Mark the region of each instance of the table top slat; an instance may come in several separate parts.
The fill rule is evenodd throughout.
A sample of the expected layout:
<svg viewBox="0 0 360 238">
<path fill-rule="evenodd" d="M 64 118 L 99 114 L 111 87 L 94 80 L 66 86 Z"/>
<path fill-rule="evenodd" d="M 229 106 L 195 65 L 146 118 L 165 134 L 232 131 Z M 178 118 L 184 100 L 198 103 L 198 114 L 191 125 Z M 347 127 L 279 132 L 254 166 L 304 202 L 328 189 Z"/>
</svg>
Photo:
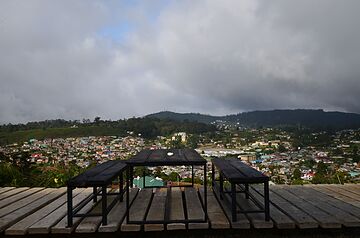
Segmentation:
<svg viewBox="0 0 360 238">
<path fill-rule="evenodd" d="M 155 150 L 144 150 L 140 152 L 136 155 L 130 159 L 125 162 L 131 166 L 165 166 L 188 165 L 206 165 L 206 160 L 199 155 L 195 150 L 191 149 L 159 149 Z"/>
</svg>

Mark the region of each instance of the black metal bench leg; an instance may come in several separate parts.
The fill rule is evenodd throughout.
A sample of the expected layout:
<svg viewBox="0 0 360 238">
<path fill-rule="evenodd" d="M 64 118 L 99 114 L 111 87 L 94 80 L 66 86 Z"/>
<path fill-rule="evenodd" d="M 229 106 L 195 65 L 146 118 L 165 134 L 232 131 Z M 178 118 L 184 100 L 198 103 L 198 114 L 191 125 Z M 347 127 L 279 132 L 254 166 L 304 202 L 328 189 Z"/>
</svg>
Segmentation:
<svg viewBox="0 0 360 238">
<path fill-rule="evenodd" d="M 246 199 L 249 199 L 249 184 L 246 183 L 245 186 L 245 195 Z"/>
<path fill-rule="evenodd" d="M 269 184 L 270 183 L 266 182 L 264 184 L 264 194 L 265 216 L 265 220 L 268 221 L 270 220 L 270 216 L 269 199 Z"/>
<path fill-rule="evenodd" d="M 96 203 L 97 201 L 97 187 L 93 187 L 93 202 Z"/>
<path fill-rule="evenodd" d="M 192 166 L 192 188 L 194 185 L 194 167 L 192 164 L 191 168 Z"/>
<path fill-rule="evenodd" d="M 122 172 L 119 178 L 119 186 L 120 198 L 120 202 L 124 201 L 123 200 L 123 196 L 124 190 L 123 186 L 124 186 L 123 174 Z"/>
<path fill-rule="evenodd" d="M 68 212 L 67 219 L 68 227 L 72 227 L 73 225 L 73 212 L 72 208 L 73 210 L 72 197 L 72 187 L 68 186 L 67 189 L 67 208 Z"/>
<path fill-rule="evenodd" d="M 130 187 L 133 188 L 133 167 L 131 166 L 129 167 L 130 173 L 129 177 L 130 181 Z"/>
<path fill-rule="evenodd" d="M 102 223 L 103 225 L 107 225 L 107 188 L 106 186 L 102 186 Z"/>
<path fill-rule="evenodd" d="M 213 163 L 212 164 L 212 183 L 211 183 L 214 188 L 215 180 L 215 167 Z"/>
<path fill-rule="evenodd" d="M 146 188 L 146 176 L 145 171 L 146 167 L 143 167 L 143 188 Z M 139 180 L 139 184 L 140 186 L 140 182 Z"/>
<path fill-rule="evenodd" d="M 220 199 L 223 199 L 223 176 L 220 171 L 219 181 L 220 185 L 219 191 L 220 189 L 219 196 L 220 194 Z"/>
<path fill-rule="evenodd" d="M 236 185 L 235 183 L 231 183 L 231 195 L 232 199 L 231 199 L 232 215 L 232 221 L 235 222 L 237 221 L 237 217 L 236 200 Z"/>
</svg>

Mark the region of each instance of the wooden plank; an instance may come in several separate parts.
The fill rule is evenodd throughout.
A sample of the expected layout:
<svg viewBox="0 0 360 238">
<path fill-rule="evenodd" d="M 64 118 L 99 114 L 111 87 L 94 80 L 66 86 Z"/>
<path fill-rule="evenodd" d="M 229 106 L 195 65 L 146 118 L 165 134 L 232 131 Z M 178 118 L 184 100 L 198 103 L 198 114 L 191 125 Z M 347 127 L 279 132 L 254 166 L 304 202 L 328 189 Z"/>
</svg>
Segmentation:
<svg viewBox="0 0 360 238">
<path fill-rule="evenodd" d="M 30 188 L 26 187 L 21 187 L 23 188 L 19 188 L 13 189 L 4 193 L 0 194 L 0 208 L 4 207 L 9 204 L 21 199 L 35 192 L 40 191 L 38 190 L 42 188 L 29 189 L 32 191 L 27 190 Z M 28 191 L 26 194 L 25 191 Z M 0 215 L 1 217 L 1 213 Z"/>
<path fill-rule="evenodd" d="M 316 196 L 320 198 L 318 199 L 324 203 L 331 205 L 358 218 L 359 220 L 360 218 L 360 208 L 352 205 L 348 203 L 342 201 L 326 194 L 316 190 L 316 186 L 312 186 L 312 187 L 307 188 L 307 190 Z"/>
<path fill-rule="evenodd" d="M 352 188 L 358 191 L 360 191 L 360 183 L 355 184 L 347 183 L 342 186 Z"/>
<path fill-rule="evenodd" d="M 316 190 L 342 201 L 352 205 L 360 208 L 360 202 L 352 197 L 352 195 L 348 196 L 347 193 L 343 192 L 343 193 L 331 190 L 323 186 L 322 186 L 317 185 L 312 188 L 316 189 Z"/>
<path fill-rule="evenodd" d="M 270 214 L 271 218 L 275 224 L 275 226 L 279 229 L 293 229 L 296 227 L 295 223 L 291 218 L 281 211 L 270 202 Z M 259 201 L 264 201 L 264 197 L 254 190 L 251 192 L 255 198 Z"/>
<path fill-rule="evenodd" d="M 352 184 L 356 186 L 353 186 L 349 184 L 350 185 L 330 185 L 332 186 L 336 186 L 336 187 L 349 192 L 356 194 L 359 199 L 360 199 L 360 186 L 355 184 Z"/>
<path fill-rule="evenodd" d="M 167 188 L 159 188 L 157 189 L 156 189 L 148 214 L 146 218 L 147 221 L 156 221 L 161 222 L 159 221 L 164 221 L 165 217 L 166 195 L 167 197 Z M 164 230 L 164 224 L 145 224 L 144 226 L 144 230 L 147 231 L 160 231 Z"/>
<path fill-rule="evenodd" d="M 270 203 L 271 205 L 291 218 L 300 229 L 306 229 L 317 228 L 318 226 L 318 222 L 313 218 L 303 211 L 285 199 L 275 193 L 270 189 L 269 191 Z M 253 189 L 263 196 L 263 190 L 264 189 L 259 186 L 252 186 Z M 270 210 L 271 217 L 273 215 L 272 212 L 274 210 Z"/>
<path fill-rule="evenodd" d="M 102 221 L 102 216 L 94 216 L 90 217 L 85 217 L 79 224 L 76 228 L 75 231 L 77 233 L 92 233 L 96 232 Z M 102 212 L 102 203 L 98 203 L 88 214 L 101 214 Z M 112 203 L 116 198 L 116 196 L 107 196 L 107 203 L 108 205 Z M 114 191 L 117 192 L 119 191 Z"/>
<path fill-rule="evenodd" d="M 0 217 L 2 217 L 30 203 L 44 195 L 52 191 L 51 189 L 37 188 L 32 188 L 28 190 L 27 190 L 22 193 L 18 194 L 17 194 L 12 197 L 16 196 L 17 199 L 11 201 L 12 196 L 8 198 L 3 200 L 6 205 L 0 209 Z M 20 198 L 17 196 L 22 194 L 23 196 L 24 197 Z"/>
<path fill-rule="evenodd" d="M 15 187 L 1 187 L 0 190 L 0 194 L 1 194 L 8 191 L 15 189 Z"/>
<path fill-rule="evenodd" d="M 65 200 L 65 203 L 52 211 L 51 213 L 45 215 L 44 217 L 33 224 L 28 228 L 28 233 L 31 234 L 46 234 L 50 233 L 50 228 L 60 221 L 67 213 L 67 204 Z M 89 196 L 92 191 L 93 190 L 89 188 L 86 192 L 86 190 L 82 188 L 78 188 L 73 190 L 73 205 L 75 206 L 78 204 L 87 197 Z"/>
<path fill-rule="evenodd" d="M 360 202 L 360 191 L 358 195 L 354 189 L 346 189 L 347 185 L 346 187 L 341 185 L 336 186 L 328 185 L 320 185 L 325 188 L 334 192 L 336 192 L 342 194 L 350 198 L 359 202 Z"/>
<path fill-rule="evenodd" d="M 170 188 L 169 201 L 170 206 L 169 213 L 169 219 L 172 220 L 184 220 L 185 216 L 181 190 L 177 187 L 172 187 L 174 188 Z M 175 223 L 171 223 L 167 224 L 167 230 L 179 230 L 184 229 L 186 228 L 185 223 L 173 222 Z"/>
<path fill-rule="evenodd" d="M 230 224 L 225 214 L 213 193 L 212 190 L 208 190 L 207 194 L 208 218 L 212 229 L 228 229 L 230 228 Z M 204 198 L 204 194 L 203 189 L 200 189 L 200 194 L 202 198 Z"/>
<path fill-rule="evenodd" d="M 203 208 L 199 199 L 198 193 L 196 189 L 192 187 L 185 187 L 184 194 L 185 192 L 185 197 L 187 213 L 187 218 L 190 219 L 196 219 L 200 220 L 205 218 L 205 214 L 203 210 Z M 208 222 L 203 222 L 201 223 L 189 223 L 188 225 L 188 229 L 208 229 L 209 225 Z"/>
<path fill-rule="evenodd" d="M 49 188 L 41 191 L 22 200 L 24 200 L 30 198 L 32 199 L 31 203 L 27 203 L 27 204 L 28 205 L 19 207 L 18 209 L 1 218 L 0 221 L 0 231 L 2 231 L 14 224 L 20 220 L 33 213 L 44 206 L 53 201 L 60 196 L 65 193 L 65 188 L 59 189 Z"/>
<path fill-rule="evenodd" d="M 142 189 L 139 193 L 129 210 L 129 217 L 130 221 L 144 221 L 146 213 L 147 210 L 150 204 L 149 204 L 153 193 L 152 189 Z M 121 226 L 121 231 L 140 231 L 141 229 L 141 225 L 135 224 L 127 224 L 125 220 Z"/>
<path fill-rule="evenodd" d="M 35 223 L 47 215 L 55 210 L 66 202 L 67 198 L 66 194 L 62 194 L 64 193 L 64 189 L 58 189 L 60 190 L 56 191 L 63 195 L 57 199 L 40 209 L 31 214 L 18 222 L 7 229 L 5 232 L 6 235 L 23 235 L 27 234 L 28 229 L 31 225 Z"/>
<path fill-rule="evenodd" d="M 73 220 L 73 225 L 72 227 L 68 227 L 67 222 L 67 215 L 66 215 L 55 225 L 56 226 L 51 227 L 51 233 L 56 234 L 71 234 L 79 223 L 81 222 L 82 218 L 80 217 L 74 217 Z M 91 210 L 95 203 L 91 202 L 89 202 L 77 213 L 81 214 L 85 214 L 89 212 Z M 92 188 L 87 188 L 83 193 L 80 193 L 84 195 L 83 199 L 91 195 L 92 193 Z M 73 201 L 73 206 L 75 206 L 75 201 L 77 204 L 83 200 L 82 198 L 81 200 L 78 194 Z M 64 208 L 60 211 L 66 213 L 67 214 L 67 208 L 65 205 Z M 98 201 L 101 202 L 101 198 L 99 199 L 98 197 Z"/>
<path fill-rule="evenodd" d="M 272 191 L 290 202 L 295 206 L 302 210 L 311 216 L 316 220 L 318 221 L 320 226 L 323 228 L 341 228 L 341 222 L 337 219 L 328 213 L 315 206 L 307 201 L 289 192 L 284 189 L 286 186 L 274 186 L 270 188 L 273 190 Z"/>
<path fill-rule="evenodd" d="M 265 213 L 248 213 L 246 215 L 250 221 L 253 227 L 257 229 L 272 228 L 273 228 L 273 224 L 272 220 L 268 221 L 265 220 Z M 240 211 L 253 210 L 259 210 L 259 208 L 250 200 L 245 198 L 245 195 L 242 193 L 237 193 L 236 196 L 236 200 L 237 204 L 240 209 Z"/>
<path fill-rule="evenodd" d="M 124 219 L 126 215 L 126 207 L 125 196 L 124 194 L 123 202 L 118 202 L 110 212 L 108 215 L 108 224 L 106 225 L 101 224 L 98 230 L 98 232 L 115 232 L 119 230 L 120 226 Z M 136 196 L 139 190 L 138 188 L 132 188 L 131 190 L 130 188 L 129 198 L 130 204 L 132 203 Z"/>
<path fill-rule="evenodd" d="M 360 226 L 360 220 L 354 216 L 340 209 L 332 204 L 331 205 L 331 201 L 324 196 L 322 196 L 322 194 L 310 189 L 309 187 L 299 186 L 292 186 L 291 188 L 287 187 L 285 187 L 286 190 L 303 199 L 314 205 L 316 207 L 326 212 L 341 222 L 344 226 L 349 227 L 356 227 Z"/>
<path fill-rule="evenodd" d="M 218 189 L 214 188 L 213 187 L 214 195 L 215 195 L 217 200 L 221 206 L 226 215 L 229 222 L 230 222 L 231 228 L 236 229 L 250 229 L 250 222 L 247 217 L 243 214 L 237 214 L 237 221 L 235 222 L 232 221 L 231 205 L 230 200 L 227 195 L 223 196 L 223 199 L 220 199 L 220 195 Z"/>
</svg>

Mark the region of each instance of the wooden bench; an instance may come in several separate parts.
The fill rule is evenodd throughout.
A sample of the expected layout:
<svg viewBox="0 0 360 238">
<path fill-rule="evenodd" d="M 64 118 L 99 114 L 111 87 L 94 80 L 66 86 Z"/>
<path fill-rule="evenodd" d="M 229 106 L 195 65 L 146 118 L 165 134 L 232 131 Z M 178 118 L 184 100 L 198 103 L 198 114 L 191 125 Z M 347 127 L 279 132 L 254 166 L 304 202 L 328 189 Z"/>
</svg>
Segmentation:
<svg viewBox="0 0 360 238">
<path fill-rule="evenodd" d="M 265 220 L 268 221 L 270 220 L 269 202 L 269 178 L 260 172 L 245 164 L 238 159 L 234 158 L 228 159 L 222 159 L 216 158 L 212 160 L 212 181 L 213 189 L 219 189 L 220 199 L 223 199 L 224 195 L 230 194 L 231 198 L 231 203 L 232 221 L 235 222 L 237 221 L 237 213 L 265 213 Z M 236 198 L 236 193 L 245 193 L 245 198 L 248 199 L 250 198 L 259 209 L 260 210 L 242 210 L 238 211 L 237 207 Z M 264 201 L 263 205 L 250 193 L 249 188 L 249 184 L 258 184 L 260 183 L 264 184 Z M 224 188 L 224 179 L 228 181 L 232 185 L 230 190 Z M 215 166 L 219 173 L 219 188 L 215 179 Z"/>
<path fill-rule="evenodd" d="M 118 200 L 122 201 L 124 192 L 123 185 L 123 173 L 127 167 L 126 163 L 118 160 L 108 161 L 88 170 L 85 172 L 75 177 L 68 181 L 67 186 L 67 193 L 68 225 L 70 228 L 73 224 L 73 217 L 100 216 L 102 216 L 102 224 L 105 225 L 107 224 L 107 215 L 111 209 L 116 203 Z M 80 187 L 93 187 L 93 194 L 85 199 L 75 207 L 73 207 L 72 197 L 72 190 Z M 92 200 L 97 204 L 97 196 L 101 196 L 102 198 L 102 212 L 99 214 L 82 214 L 78 213 L 86 204 Z M 107 188 L 117 177 L 119 180 L 119 192 L 108 192 Z M 116 195 L 118 196 L 108 207 L 107 202 L 107 195 Z"/>
</svg>

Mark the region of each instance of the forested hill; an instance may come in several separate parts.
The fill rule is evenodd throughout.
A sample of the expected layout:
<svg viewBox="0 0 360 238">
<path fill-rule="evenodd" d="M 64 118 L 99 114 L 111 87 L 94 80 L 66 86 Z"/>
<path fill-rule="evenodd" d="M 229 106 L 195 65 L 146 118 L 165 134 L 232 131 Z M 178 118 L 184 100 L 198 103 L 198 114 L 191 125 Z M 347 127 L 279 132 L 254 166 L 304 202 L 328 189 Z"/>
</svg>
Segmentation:
<svg viewBox="0 0 360 238">
<path fill-rule="evenodd" d="M 166 111 L 148 115 L 147 117 L 156 118 L 169 119 L 181 121 L 187 120 L 190 121 L 195 121 L 209 123 L 219 120 L 226 121 L 232 123 L 238 123 L 243 126 L 255 127 L 264 126 L 275 126 L 298 125 L 309 127 L 342 129 L 359 128 L 360 126 L 360 114 L 339 112 L 327 112 L 320 110 L 296 109 L 298 110 L 281 110 L 259 111 L 246 112 L 242 113 L 224 116 L 215 116 L 192 113 L 175 113 Z"/>
<path fill-rule="evenodd" d="M 156 113 L 147 115 L 146 117 L 153 118 L 164 119 L 168 119 L 178 121 L 195 121 L 209 124 L 217 120 L 222 120 L 226 118 L 224 117 L 220 117 L 208 115 L 197 113 L 177 113 L 169 111 L 164 111 Z"/>
</svg>

